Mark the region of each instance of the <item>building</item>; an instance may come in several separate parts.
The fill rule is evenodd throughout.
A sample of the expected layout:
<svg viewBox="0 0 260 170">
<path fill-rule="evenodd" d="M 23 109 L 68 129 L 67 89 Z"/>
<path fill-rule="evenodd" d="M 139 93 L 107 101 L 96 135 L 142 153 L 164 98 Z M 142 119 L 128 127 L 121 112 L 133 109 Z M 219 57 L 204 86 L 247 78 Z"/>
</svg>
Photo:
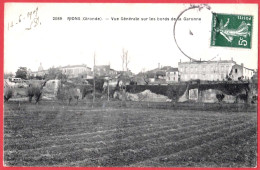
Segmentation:
<svg viewBox="0 0 260 170">
<path fill-rule="evenodd" d="M 174 82 L 172 83 L 179 82 L 179 73 L 178 68 L 172 68 L 172 67 L 166 70 L 166 78 L 165 76 L 166 80 L 167 83 L 171 83 Z"/>
<path fill-rule="evenodd" d="M 91 68 L 86 66 L 87 65 L 84 64 L 80 65 L 71 65 L 60 67 L 58 67 L 59 71 L 60 69 L 62 73 L 68 76 L 68 78 L 74 78 L 78 77 L 85 78 L 93 76 L 92 71 L 91 73 Z M 39 68 L 38 66 L 38 71 L 34 71 L 34 72 L 29 69 L 28 68 L 27 74 L 28 78 L 35 77 L 43 77 L 48 74 L 49 70 L 44 70 L 41 63 L 40 64 Z"/>
<path fill-rule="evenodd" d="M 250 78 L 254 75 L 254 71 L 255 70 L 244 67 L 243 63 L 239 66 L 235 61 L 231 60 L 218 60 L 220 61 L 216 61 L 188 62 L 179 62 L 178 64 L 178 68 L 180 76 L 180 81 L 187 81 L 201 79 L 199 80 L 214 81 L 224 81 L 230 79 L 235 81 L 240 80 L 245 80 L 252 79 Z"/>
<path fill-rule="evenodd" d="M 107 76 L 115 76 L 119 73 L 115 70 L 110 68 L 110 65 L 96 65 L 94 68 L 95 75 L 98 76 L 106 77 Z"/>
<path fill-rule="evenodd" d="M 60 67 L 60 69 L 62 72 L 64 74 L 68 76 L 68 78 L 75 78 L 79 77 L 83 78 L 87 78 L 88 75 L 92 75 L 91 68 L 86 66 L 87 65 L 84 64 L 80 65 L 67 65 L 69 66 Z"/>
<path fill-rule="evenodd" d="M 44 70 L 42 64 L 41 62 L 39 68 L 38 66 L 38 71 L 34 71 L 34 72 L 30 70 L 32 69 L 28 69 L 27 74 L 27 76 L 28 78 L 33 77 L 44 77 L 47 73 L 48 75 L 48 70 Z"/>
<path fill-rule="evenodd" d="M 231 72 L 230 77 L 232 80 L 250 80 L 254 75 L 255 74 L 253 69 L 250 69 L 243 66 L 245 65 L 241 64 L 242 65 L 235 64 L 232 68 Z"/>
</svg>

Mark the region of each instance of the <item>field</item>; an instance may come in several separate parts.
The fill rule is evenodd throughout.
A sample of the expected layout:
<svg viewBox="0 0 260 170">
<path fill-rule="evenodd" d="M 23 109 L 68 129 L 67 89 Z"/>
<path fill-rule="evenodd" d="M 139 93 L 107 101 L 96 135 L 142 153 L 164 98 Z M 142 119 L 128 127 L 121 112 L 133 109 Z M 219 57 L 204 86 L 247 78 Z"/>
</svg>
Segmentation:
<svg viewBox="0 0 260 170">
<path fill-rule="evenodd" d="M 16 103 L 8 103 L 4 105 L 4 164 L 7 166 L 80 166 L 95 167 L 99 166 L 110 167 L 213 167 L 256 167 L 257 133 L 257 116 L 256 112 L 200 111 L 164 109 L 109 107 L 95 107 L 93 108 L 82 105 L 78 106 L 63 106 L 56 103 L 42 103 L 38 105 L 23 103 L 20 106 Z"/>
</svg>

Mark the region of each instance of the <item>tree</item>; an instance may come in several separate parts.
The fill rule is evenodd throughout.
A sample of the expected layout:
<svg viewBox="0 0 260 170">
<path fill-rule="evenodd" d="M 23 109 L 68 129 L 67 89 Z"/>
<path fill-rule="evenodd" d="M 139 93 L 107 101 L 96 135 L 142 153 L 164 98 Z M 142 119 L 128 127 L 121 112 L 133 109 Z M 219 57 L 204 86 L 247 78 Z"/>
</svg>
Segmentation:
<svg viewBox="0 0 260 170">
<path fill-rule="evenodd" d="M 14 77 L 18 78 L 25 79 L 27 78 L 27 68 L 25 67 L 19 67 L 19 68 L 16 72 L 16 76 Z"/>
<path fill-rule="evenodd" d="M 176 87 L 178 86 L 170 86 L 167 90 L 166 94 L 168 95 L 166 96 L 174 101 L 177 101 L 179 97 L 180 94 L 178 93 L 180 92 L 178 88 Z"/>
<path fill-rule="evenodd" d="M 128 56 L 128 51 L 125 51 L 123 48 L 123 53 L 121 57 L 122 61 L 122 71 L 125 72 L 123 71 L 128 71 L 128 65 L 130 62 L 130 60 Z"/>
<path fill-rule="evenodd" d="M 216 98 L 218 99 L 219 103 L 221 103 L 225 96 L 224 94 L 216 94 Z"/>
<path fill-rule="evenodd" d="M 4 102 L 6 102 L 11 98 L 13 97 L 13 90 L 11 88 L 7 88 L 4 92 Z"/>
<path fill-rule="evenodd" d="M 35 104 L 39 102 L 41 98 L 42 92 L 42 91 L 41 87 L 37 86 L 33 87 L 34 86 L 30 86 L 27 90 L 27 95 L 29 98 L 29 102 L 31 103 L 34 96 L 36 102 Z"/>
<path fill-rule="evenodd" d="M 123 105 L 126 106 L 125 99 L 126 101 L 126 80 L 128 75 L 126 75 L 126 72 L 130 71 L 128 69 L 128 65 L 130 61 L 128 55 L 128 51 L 125 51 L 123 48 L 123 53 L 121 57 L 122 61 L 122 95 Z"/>
<path fill-rule="evenodd" d="M 46 79 L 49 79 L 47 80 L 52 79 L 56 79 L 57 78 L 58 79 L 62 73 L 63 72 L 59 69 L 54 67 L 48 69 L 48 74 L 46 75 Z"/>
<path fill-rule="evenodd" d="M 30 86 L 27 90 L 27 96 L 29 97 L 29 101 L 31 104 L 32 100 L 32 99 L 34 95 L 34 87 Z"/>
</svg>

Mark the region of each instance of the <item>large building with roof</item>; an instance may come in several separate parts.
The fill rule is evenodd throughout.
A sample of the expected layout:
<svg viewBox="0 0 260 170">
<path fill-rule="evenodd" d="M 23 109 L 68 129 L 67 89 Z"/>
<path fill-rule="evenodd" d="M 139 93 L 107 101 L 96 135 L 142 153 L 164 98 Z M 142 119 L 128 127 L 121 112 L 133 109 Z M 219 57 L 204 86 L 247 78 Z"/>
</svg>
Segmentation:
<svg viewBox="0 0 260 170">
<path fill-rule="evenodd" d="M 84 64 L 80 65 L 70 65 L 61 67 L 61 66 L 57 68 L 59 69 L 63 72 L 62 73 L 68 76 L 68 78 L 76 78 L 78 77 L 83 78 L 87 78 L 92 77 L 93 79 L 93 73 L 91 72 L 91 68 L 86 66 L 87 65 Z M 28 77 L 44 77 L 47 73 L 48 75 L 48 70 L 44 70 L 42 65 L 41 62 L 39 68 L 38 66 L 38 71 L 34 71 L 34 72 L 29 69 L 28 70 Z"/>
<path fill-rule="evenodd" d="M 180 81 L 186 81 L 195 80 L 200 79 L 198 80 L 213 81 L 224 81 L 230 79 L 237 81 L 238 80 L 245 80 L 251 79 L 254 73 L 253 69 L 246 68 L 243 64 L 239 65 L 234 61 L 232 59 L 230 60 L 209 61 L 183 62 L 179 62 L 178 64 L 178 68 L 180 75 Z"/>
<path fill-rule="evenodd" d="M 78 78 L 76 77 L 87 78 L 88 76 L 92 76 L 91 68 L 84 64 L 80 65 L 71 65 L 60 67 L 60 69 L 62 72 L 62 73 L 66 75 L 70 78 Z"/>
<path fill-rule="evenodd" d="M 96 65 L 94 68 L 95 76 L 99 76 L 103 77 L 110 76 L 116 76 L 118 72 L 110 67 L 110 65 Z"/>
</svg>

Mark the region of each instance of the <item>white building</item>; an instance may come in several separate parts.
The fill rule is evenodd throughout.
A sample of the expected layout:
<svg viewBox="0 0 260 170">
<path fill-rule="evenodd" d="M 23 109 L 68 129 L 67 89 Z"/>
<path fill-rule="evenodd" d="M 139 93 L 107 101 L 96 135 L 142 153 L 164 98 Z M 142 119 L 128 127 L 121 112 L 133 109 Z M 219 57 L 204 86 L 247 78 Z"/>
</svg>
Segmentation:
<svg viewBox="0 0 260 170">
<path fill-rule="evenodd" d="M 198 80 L 215 81 L 222 81 L 227 80 L 228 76 L 229 77 L 233 80 L 237 80 L 241 78 L 238 77 L 241 77 L 245 79 L 250 79 L 253 75 L 253 70 L 251 69 L 246 68 L 243 64 L 239 65 L 234 61 L 232 60 L 221 60 L 217 61 L 202 61 L 192 62 L 179 62 L 178 64 L 178 68 L 180 76 L 180 81 L 184 81 L 195 80 L 200 79 Z"/>
<path fill-rule="evenodd" d="M 86 77 L 91 75 L 92 74 L 91 72 L 91 68 L 86 66 L 87 65 L 84 64 L 80 65 L 70 65 L 62 67 L 59 69 L 61 70 L 63 74 L 68 75 L 69 78 L 73 78 L 77 77 L 86 78 Z"/>
</svg>

